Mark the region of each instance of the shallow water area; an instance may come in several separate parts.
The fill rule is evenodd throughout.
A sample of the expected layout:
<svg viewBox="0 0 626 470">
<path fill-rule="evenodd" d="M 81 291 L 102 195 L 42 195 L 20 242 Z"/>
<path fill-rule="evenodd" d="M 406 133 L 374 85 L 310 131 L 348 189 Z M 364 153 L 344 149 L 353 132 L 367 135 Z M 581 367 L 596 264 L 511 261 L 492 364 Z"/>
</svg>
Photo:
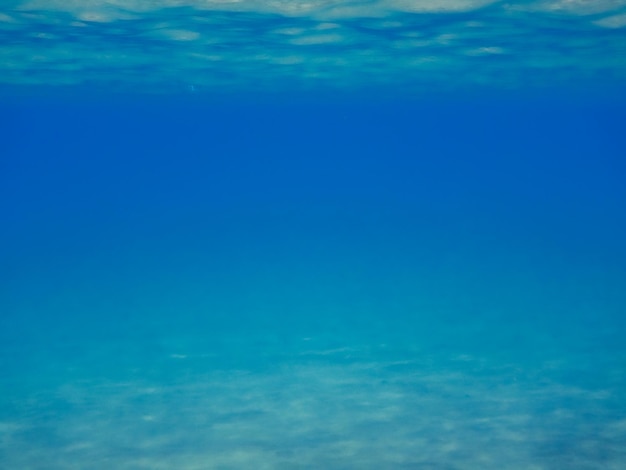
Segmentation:
<svg viewBox="0 0 626 470">
<path fill-rule="evenodd" d="M 41 470 L 88 469 L 243 469 L 620 470 L 626 467 L 626 167 L 624 160 L 626 110 L 625 1 L 514 1 L 238 1 L 99 1 L 13 0 L 0 7 L 0 468 Z"/>
</svg>

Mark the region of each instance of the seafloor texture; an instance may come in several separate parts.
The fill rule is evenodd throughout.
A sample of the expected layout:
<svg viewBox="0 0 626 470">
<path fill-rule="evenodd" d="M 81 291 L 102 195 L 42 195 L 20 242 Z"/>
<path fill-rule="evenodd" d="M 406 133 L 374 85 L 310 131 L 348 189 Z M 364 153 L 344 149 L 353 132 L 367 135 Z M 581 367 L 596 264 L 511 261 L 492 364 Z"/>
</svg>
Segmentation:
<svg viewBox="0 0 626 470">
<path fill-rule="evenodd" d="M 450 327 L 446 345 L 445 334 L 414 336 L 411 341 L 401 335 L 382 343 L 378 331 L 359 337 L 342 334 L 304 337 L 278 329 L 227 336 L 155 336 L 143 340 L 69 341 L 37 351 L 27 345 L 15 345 L 3 354 L 22 362 L 2 377 L 3 395 L 0 411 L 0 460 L 5 469 L 228 469 L 251 468 L 274 469 L 318 468 L 335 469 L 369 468 L 460 469 L 621 469 L 626 461 L 625 356 L 608 333 L 600 338 L 581 337 L 577 347 L 560 350 L 553 338 L 542 338 L 541 332 L 517 330 L 526 338 L 499 354 L 495 351 L 472 354 L 499 329 L 474 323 L 473 344 L 461 345 L 468 322 L 456 331 Z"/>
</svg>

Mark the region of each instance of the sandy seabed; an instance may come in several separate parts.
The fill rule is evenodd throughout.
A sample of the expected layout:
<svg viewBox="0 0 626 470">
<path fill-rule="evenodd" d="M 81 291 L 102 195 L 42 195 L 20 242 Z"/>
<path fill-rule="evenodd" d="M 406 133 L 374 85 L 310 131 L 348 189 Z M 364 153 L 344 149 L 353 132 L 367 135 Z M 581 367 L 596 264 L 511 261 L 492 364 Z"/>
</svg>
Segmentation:
<svg viewBox="0 0 626 470">
<path fill-rule="evenodd" d="M 298 351 L 274 360 L 260 361 L 251 367 L 236 363 L 226 364 L 216 351 L 185 348 L 183 341 L 163 348 L 147 362 L 128 363 L 124 374 L 107 373 L 105 368 L 89 368 L 89 357 L 79 367 L 68 365 L 64 376 L 30 385 L 15 380 L 2 399 L 0 422 L 0 467 L 10 469 L 237 469 L 362 468 L 544 470 L 626 468 L 626 398 L 620 358 L 577 356 L 552 357 L 540 363 L 522 363 L 459 353 L 430 353 L 418 349 L 391 352 L 387 344 L 327 347 L 313 338 L 303 338 Z"/>
</svg>

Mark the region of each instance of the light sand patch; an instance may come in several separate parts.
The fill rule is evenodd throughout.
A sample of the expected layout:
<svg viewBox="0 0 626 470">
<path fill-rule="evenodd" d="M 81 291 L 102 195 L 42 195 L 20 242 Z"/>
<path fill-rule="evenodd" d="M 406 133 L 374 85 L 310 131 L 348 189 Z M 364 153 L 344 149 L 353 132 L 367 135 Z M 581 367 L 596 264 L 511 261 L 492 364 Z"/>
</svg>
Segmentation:
<svg viewBox="0 0 626 470">
<path fill-rule="evenodd" d="M 602 405 L 610 396 L 579 387 L 565 386 L 556 381 L 539 384 L 527 380 L 513 383 L 508 376 L 517 369 L 511 365 L 492 367 L 487 360 L 460 353 L 448 358 L 414 357 L 384 361 L 358 361 L 345 365 L 333 363 L 333 354 L 320 356 L 317 364 L 290 361 L 264 371 L 246 370 L 196 371 L 175 382 L 149 385 L 145 381 L 114 383 L 84 381 L 67 385 L 46 397 L 37 394 L 30 406 L 40 411 L 1 424 L 4 461 L 13 468 L 39 468 L 35 461 L 62 462 L 76 468 L 120 468 L 177 468 L 182 470 L 247 467 L 258 461 L 267 468 L 290 468 L 296 465 L 312 468 L 338 469 L 358 465 L 363 468 L 392 468 L 403 465 L 412 468 L 464 468 L 488 470 L 541 468 L 553 462 L 590 459 L 586 453 L 610 438 L 588 432 L 586 419 L 578 412 L 592 402 L 613 442 L 626 442 L 626 425 Z M 549 441 L 563 429 L 569 429 L 572 443 L 584 435 L 590 442 L 579 450 L 575 445 L 557 457 L 528 451 Z M 605 452 L 604 468 L 615 468 L 625 449 L 621 446 Z M 69 395 L 91 398 L 73 401 L 73 408 L 58 407 Z M 564 402 L 564 406 L 551 407 L 573 396 L 578 402 Z M 21 434 L 24 429 L 42 429 L 36 434 Z M 43 444 L 49 438 L 57 442 L 52 449 Z M 556 370 L 553 361 L 543 374 Z M 44 418 L 54 413 L 54 422 Z"/>
</svg>

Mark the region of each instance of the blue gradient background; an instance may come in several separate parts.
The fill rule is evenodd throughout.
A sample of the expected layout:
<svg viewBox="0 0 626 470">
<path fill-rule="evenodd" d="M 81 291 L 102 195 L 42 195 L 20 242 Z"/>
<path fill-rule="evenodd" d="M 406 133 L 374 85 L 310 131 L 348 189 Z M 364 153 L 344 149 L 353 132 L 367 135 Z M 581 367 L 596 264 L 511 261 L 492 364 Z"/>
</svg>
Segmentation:
<svg viewBox="0 0 626 470">
<path fill-rule="evenodd" d="M 626 216 L 625 109 L 622 101 L 545 93 L 477 93 L 429 99 L 318 94 L 222 99 L 190 94 L 162 97 L 5 98 L 1 110 L 0 332 L 0 466 L 7 468 L 310 468 L 618 468 L 626 462 L 626 346 Z"/>
</svg>

